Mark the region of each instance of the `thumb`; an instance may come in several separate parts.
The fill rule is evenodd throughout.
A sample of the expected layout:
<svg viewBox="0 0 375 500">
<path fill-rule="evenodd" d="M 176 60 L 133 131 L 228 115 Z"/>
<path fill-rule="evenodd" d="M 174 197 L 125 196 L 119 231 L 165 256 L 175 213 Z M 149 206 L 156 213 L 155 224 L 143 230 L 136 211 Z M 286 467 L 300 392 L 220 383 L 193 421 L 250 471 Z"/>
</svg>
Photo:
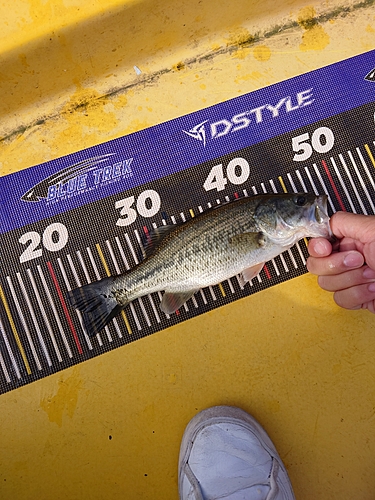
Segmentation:
<svg viewBox="0 0 375 500">
<path fill-rule="evenodd" d="M 331 228 L 333 233 L 337 238 L 341 239 L 345 237 L 351 238 L 364 244 L 368 243 L 375 242 L 375 216 L 371 216 L 356 214 L 345 212 L 337 212 L 331 217 L 330 222 Z"/>
</svg>

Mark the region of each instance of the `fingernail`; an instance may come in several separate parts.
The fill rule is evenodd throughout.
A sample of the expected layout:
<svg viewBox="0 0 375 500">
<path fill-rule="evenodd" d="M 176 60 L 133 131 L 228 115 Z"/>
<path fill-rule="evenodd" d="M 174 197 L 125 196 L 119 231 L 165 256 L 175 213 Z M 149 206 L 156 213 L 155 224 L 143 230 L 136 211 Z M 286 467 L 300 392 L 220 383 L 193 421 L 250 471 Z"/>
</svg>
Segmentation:
<svg viewBox="0 0 375 500">
<path fill-rule="evenodd" d="M 314 244 L 314 250 L 316 254 L 321 255 L 327 255 L 327 251 L 326 246 L 324 243 L 319 241 Z"/>
<path fill-rule="evenodd" d="M 375 283 L 370 283 L 368 286 L 368 291 L 371 292 L 375 292 Z"/>
<path fill-rule="evenodd" d="M 375 270 L 371 269 L 370 267 L 366 267 L 363 272 L 363 277 L 367 279 L 375 279 Z"/>
<path fill-rule="evenodd" d="M 356 268 L 361 266 L 363 263 L 363 257 L 360 253 L 356 252 L 351 252 L 344 258 L 343 263 L 346 267 L 352 268 Z"/>
</svg>

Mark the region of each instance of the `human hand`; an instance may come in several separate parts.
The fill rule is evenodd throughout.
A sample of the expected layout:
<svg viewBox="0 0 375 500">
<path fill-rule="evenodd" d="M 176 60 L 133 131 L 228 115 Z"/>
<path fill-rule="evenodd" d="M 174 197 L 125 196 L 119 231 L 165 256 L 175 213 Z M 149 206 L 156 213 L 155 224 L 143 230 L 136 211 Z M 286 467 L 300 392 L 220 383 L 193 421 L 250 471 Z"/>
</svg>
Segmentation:
<svg viewBox="0 0 375 500">
<path fill-rule="evenodd" d="M 313 274 L 318 275 L 318 283 L 322 289 L 333 292 L 335 302 L 343 308 L 354 310 L 364 308 L 375 314 L 375 216 L 368 216 L 342 212 L 337 212 L 331 217 L 330 221 L 332 232 L 340 240 L 333 244 L 323 238 L 315 238 L 310 240 L 308 248 L 310 256 L 307 261 L 307 269 Z"/>
</svg>

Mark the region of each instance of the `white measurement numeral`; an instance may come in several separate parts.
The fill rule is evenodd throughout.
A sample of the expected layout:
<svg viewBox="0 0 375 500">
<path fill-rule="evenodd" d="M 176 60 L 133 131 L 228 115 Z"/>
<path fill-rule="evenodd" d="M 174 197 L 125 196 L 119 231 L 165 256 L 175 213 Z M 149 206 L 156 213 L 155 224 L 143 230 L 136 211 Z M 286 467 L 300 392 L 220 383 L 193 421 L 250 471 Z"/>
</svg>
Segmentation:
<svg viewBox="0 0 375 500">
<path fill-rule="evenodd" d="M 248 162 L 243 158 L 235 158 L 229 162 L 226 171 L 226 177 L 224 176 L 223 165 L 219 164 L 214 166 L 209 173 L 203 185 L 205 191 L 215 190 L 220 191 L 224 190 L 229 179 L 230 184 L 239 185 L 244 183 L 248 180 L 250 173 L 250 167 Z"/>
<path fill-rule="evenodd" d="M 294 152 L 296 152 L 293 158 L 294 161 L 304 161 L 310 158 L 314 151 L 321 153 L 325 153 L 331 150 L 334 144 L 334 135 L 331 129 L 327 127 L 320 127 L 314 131 L 311 137 L 311 145 L 310 142 L 310 138 L 309 133 L 305 133 L 296 137 L 292 137 L 292 147 Z"/>
<path fill-rule="evenodd" d="M 136 202 L 136 209 L 132 207 L 135 201 L 134 195 L 118 201 L 114 204 L 116 209 L 121 209 L 120 213 L 121 217 L 117 220 L 116 225 L 119 226 L 128 226 L 135 222 L 137 218 L 137 213 L 143 217 L 149 218 L 154 216 L 159 212 L 161 205 L 161 199 L 159 194 L 153 190 L 144 190 L 139 196 Z"/>
<path fill-rule="evenodd" d="M 61 223 L 53 223 L 46 228 L 42 236 L 37 231 L 31 231 L 26 233 L 20 237 L 19 242 L 20 243 L 27 246 L 20 256 L 20 264 L 41 257 L 43 252 L 43 247 L 50 252 L 55 252 L 64 248 L 68 240 L 68 232 L 66 226 Z M 40 247 L 41 242 L 42 246 Z"/>
</svg>

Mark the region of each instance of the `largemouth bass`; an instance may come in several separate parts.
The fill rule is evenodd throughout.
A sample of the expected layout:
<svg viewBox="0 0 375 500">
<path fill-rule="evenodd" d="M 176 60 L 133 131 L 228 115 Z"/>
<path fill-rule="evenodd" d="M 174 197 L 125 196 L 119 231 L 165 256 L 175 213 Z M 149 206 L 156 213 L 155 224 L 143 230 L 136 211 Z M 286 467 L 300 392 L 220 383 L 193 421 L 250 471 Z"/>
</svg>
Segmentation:
<svg viewBox="0 0 375 500">
<path fill-rule="evenodd" d="M 332 237 L 327 212 L 327 197 L 304 193 L 294 194 L 264 195 L 244 198 L 215 207 L 182 224 L 161 227 L 150 233 L 150 241 L 145 249 L 144 260 L 126 273 L 113 277 L 109 277 L 74 290 L 68 293 L 68 299 L 71 305 L 82 312 L 84 324 L 88 335 L 95 336 L 128 304 L 141 296 L 161 291 L 165 291 L 160 306 L 162 311 L 170 315 L 178 309 L 201 288 L 217 284 L 240 273 L 244 282 L 250 281 L 260 272 L 265 263 L 291 247 L 303 237 Z"/>
</svg>

